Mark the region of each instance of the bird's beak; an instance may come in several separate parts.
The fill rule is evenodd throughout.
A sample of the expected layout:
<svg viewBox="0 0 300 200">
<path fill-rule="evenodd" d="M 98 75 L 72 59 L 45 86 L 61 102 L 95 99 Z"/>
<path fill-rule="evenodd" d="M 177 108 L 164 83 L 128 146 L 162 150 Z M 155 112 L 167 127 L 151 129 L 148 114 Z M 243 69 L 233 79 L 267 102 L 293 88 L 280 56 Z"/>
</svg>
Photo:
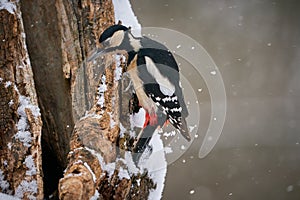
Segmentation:
<svg viewBox="0 0 300 200">
<path fill-rule="evenodd" d="M 106 52 L 107 51 L 103 48 L 99 48 L 97 49 L 95 50 L 97 51 L 92 52 L 90 56 L 88 57 L 87 61 L 90 62 L 101 56 L 103 56 Z"/>
</svg>

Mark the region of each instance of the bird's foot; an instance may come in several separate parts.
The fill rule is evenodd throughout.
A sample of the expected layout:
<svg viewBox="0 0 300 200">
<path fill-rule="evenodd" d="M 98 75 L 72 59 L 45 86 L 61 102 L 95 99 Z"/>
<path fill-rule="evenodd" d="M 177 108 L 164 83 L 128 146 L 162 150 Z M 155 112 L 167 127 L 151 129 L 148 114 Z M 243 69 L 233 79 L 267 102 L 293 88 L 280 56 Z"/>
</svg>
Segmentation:
<svg viewBox="0 0 300 200">
<path fill-rule="evenodd" d="M 146 114 L 146 118 L 145 125 L 148 125 L 148 123 L 152 126 L 156 125 L 158 122 L 158 118 L 156 112 L 157 108 L 155 104 L 152 99 L 148 97 L 149 98 L 142 99 L 142 101 L 140 101 L 140 102 L 142 106 L 146 111 L 147 112 Z"/>
<path fill-rule="evenodd" d="M 157 108 L 155 104 L 152 100 L 151 98 L 148 98 L 149 101 L 147 103 L 148 107 L 147 105 L 147 111 L 149 114 L 150 119 L 149 120 L 149 124 L 152 126 L 156 125 L 158 122 L 157 116 L 156 113 Z"/>
<path fill-rule="evenodd" d="M 149 113 L 149 122 L 150 126 L 155 126 L 157 123 L 157 116 L 155 112 L 151 112 L 153 113 Z"/>
</svg>

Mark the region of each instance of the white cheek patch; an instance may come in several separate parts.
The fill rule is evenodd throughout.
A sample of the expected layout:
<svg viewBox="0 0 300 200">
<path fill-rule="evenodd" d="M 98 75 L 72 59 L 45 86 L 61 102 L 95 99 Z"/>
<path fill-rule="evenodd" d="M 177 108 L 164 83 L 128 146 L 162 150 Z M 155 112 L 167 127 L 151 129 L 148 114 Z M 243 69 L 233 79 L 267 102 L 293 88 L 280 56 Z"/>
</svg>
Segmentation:
<svg viewBox="0 0 300 200">
<path fill-rule="evenodd" d="M 175 91 L 175 86 L 167 79 L 169 78 L 164 77 L 157 68 L 155 64 L 152 60 L 152 59 L 146 56 L 145 55 L 146 65 L 147 71 L 153 76 L 159 85 L 162 93 L 167 96 L 171 96 L 173 95 Z"/>
<path fill-rule="evenodd" d="M 122 30 L 118 30 L 120 31 L 115 32 L 111 38 L 110 41 L 110 47 L 114 47 L 119 46 L 122 42 L 124 38 L 124 31 Z"/>
</svg>

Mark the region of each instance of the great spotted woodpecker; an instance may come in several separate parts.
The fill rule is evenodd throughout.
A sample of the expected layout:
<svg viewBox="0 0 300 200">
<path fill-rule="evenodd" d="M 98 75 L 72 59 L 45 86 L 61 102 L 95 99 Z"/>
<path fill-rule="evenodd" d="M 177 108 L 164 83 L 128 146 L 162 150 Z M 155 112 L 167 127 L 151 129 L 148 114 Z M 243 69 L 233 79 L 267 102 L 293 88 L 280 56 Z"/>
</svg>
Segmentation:
<svg viewBox="0 0 300 200">
<path fill-rule="evenodd" d="M 135 147 L 134 151 L 137 155 L 137 161 L 139 158 L 138 154 L 142 153 L 149 142 L 152 135 L 158 126 L 162 126 L 165 122 L 167 120 L 177 129 L 179 130 L 186 140 L 190 141 L 191 137 L 188 130 L 186 119 L 188 112 L 180 84 L 179 71 L 177 63 L 171 52 L 162 44 L 147 37 L 134 37 L 129 28 L 119 24 L 107 28 L 101 35 L 99 40 L 103 47 L 102 49 L 99 49 L 97 53 L 90 58 L 90 60 L 102 54 L 110 52 L 126 51 L 128 53 L 127 70 L 133 83 L 134 89 L 140 105 L 147 111 L 150 118 L 148 126 L 145 127 Z"/>
</svg>

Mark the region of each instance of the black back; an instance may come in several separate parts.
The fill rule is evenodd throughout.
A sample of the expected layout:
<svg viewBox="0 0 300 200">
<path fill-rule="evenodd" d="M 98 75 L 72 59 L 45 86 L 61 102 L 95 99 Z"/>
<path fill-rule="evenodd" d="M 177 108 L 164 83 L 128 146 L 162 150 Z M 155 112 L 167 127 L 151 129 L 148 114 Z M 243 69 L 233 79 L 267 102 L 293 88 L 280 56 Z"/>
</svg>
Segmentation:
<svg viewBox="0 0 300 200">
<path fill-rule="evenodd" d="M 150 75 L 147 71 L 145 67 L 146 64 L 145 59 L 146 56 L 152 59 L 155 64 L 159 70 L 161 74 L 165 74 L 169 80 L 175 87 L 175 94 L 171 98 L 177 95 L 178 99 L 178 105 L 174 103 L 177 101 L 172 102 L 164 101 L 160 100 L 159 102 L 161 106 L 166 108 L 182 107 L 182 111 L 177 113 L 171 113 L 176 116 L 173 117 L 181 117 L 179 116 L 188 117 L 188 111 L 183 97 L 182 90 L 178 84 L 180 80 L 179 75 L 179 69 L 176 61 L 172 53 L 164 45 L 144 36 L 141 40 L 142 48 L 137 52 L 138 56 L 137 65 L 138 65 L 138 69 L 140 76 L 144 83 L 144 88 L 147 94 L 153 99 L 157 97 L 164 98 L 164 94 L 160 91 L 158 82 L 156 84 L 155 78 Z"/>
</svg>

